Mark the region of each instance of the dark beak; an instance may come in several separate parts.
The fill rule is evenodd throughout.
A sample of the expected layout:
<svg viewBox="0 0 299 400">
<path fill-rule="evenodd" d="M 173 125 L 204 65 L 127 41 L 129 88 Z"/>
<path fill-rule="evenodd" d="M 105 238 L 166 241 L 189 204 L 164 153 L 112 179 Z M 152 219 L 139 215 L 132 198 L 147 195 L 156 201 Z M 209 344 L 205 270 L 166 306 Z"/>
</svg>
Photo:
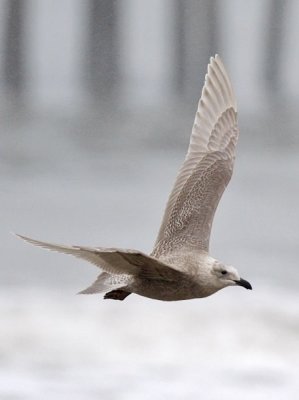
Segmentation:
<svg viewBox="0 0 299 400">
<path fill-rule="evenodd" d="M 235 283 L 238 285 L 250 290 L 252 290 L 252 288 L 251 284 L 247 281 L 241 278 L 239 279 L 241 280 L 235 280 Z"/>
</svg>

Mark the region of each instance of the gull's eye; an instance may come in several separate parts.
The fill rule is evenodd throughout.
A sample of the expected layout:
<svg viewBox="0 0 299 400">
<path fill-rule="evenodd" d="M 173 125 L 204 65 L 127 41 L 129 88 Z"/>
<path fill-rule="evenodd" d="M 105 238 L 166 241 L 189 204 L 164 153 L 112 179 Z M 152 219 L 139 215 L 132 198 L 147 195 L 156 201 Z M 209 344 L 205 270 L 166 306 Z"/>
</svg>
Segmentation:
<svg viewBox="0 0 299 400">
<path fill-rule="evenodd" d="M 226 270 L 222 270 L 221 273 L 222 275 L 226 275 L 227 273 L 227 271 Z"/>
</svg>

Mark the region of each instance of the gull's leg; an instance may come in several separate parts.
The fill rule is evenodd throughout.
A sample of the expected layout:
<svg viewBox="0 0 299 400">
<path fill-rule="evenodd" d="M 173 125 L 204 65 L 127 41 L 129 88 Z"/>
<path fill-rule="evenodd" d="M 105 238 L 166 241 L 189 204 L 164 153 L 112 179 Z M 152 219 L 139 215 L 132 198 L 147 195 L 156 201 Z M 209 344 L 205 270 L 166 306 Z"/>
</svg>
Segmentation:
<svg viewBox="0 0 299 400">
<path fill-rule="evenodd" d="M 119 289 L 117 289 L 109 292 L 104 295 L 104 299 L 122 300 L 123 300 L 132 293 Z"/>
</svg>

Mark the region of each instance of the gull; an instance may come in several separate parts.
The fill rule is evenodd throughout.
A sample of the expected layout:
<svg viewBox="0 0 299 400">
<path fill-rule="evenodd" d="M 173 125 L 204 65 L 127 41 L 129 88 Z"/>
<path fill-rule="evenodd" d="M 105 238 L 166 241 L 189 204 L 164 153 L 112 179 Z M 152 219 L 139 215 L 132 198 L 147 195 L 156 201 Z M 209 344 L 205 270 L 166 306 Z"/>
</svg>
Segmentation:
<svg viewBox="0 0 299 400">
<path fill-rule="evenodd" d="M 113 248 L 74 246 L 67 246 L 39 241 L 24 236 L 16 235 L 30 243 L 47 249 L 72 255 L 90 262 L 102 271 L 93 284 L 79 293 L 85 294 L 104 293 L 104 299 L 123 300 L 132 293 L 153 299 L 165 301 L 175 301 L 206 297 L 228 286 L 241 286 L 247 289 L 252 289 L 250 283 L 240 277 L 238 272 L 233 266 L 225 264 L 209 255 L 209 243 L 213 218 L 220 199 L 232 175 L 235 156 L 235 149 L 238 137 L 237 112 L 236 102 L 231 83 L 221 58 L 218 55 L 211 57 L 197 110 L 186 157 L 180 169 L 168 201 L 160 229 L 152 253 L 148 255 L 136 250 Z"/>
</svg>

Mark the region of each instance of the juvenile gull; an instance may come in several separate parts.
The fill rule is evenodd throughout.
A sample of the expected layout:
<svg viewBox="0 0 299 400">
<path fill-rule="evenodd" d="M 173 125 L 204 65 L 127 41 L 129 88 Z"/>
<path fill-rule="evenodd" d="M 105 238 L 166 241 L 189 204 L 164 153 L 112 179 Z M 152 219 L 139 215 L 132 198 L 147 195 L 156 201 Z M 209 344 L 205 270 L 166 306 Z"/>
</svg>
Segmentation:
<svg viewBox="0 0 299 400">
<path fill-rule="evenodd" d="M 132 293 L 154 299 L 169 301 L 206 297 L 228 286 L 242 286 L 247 289 L 252 289 L 250 283 L 240 277 L 236 269 L 217 260 L 209 255 L 209 244 L 212 221 L 219 201 L 232 175 L 238 133 L 236 101 L 230 80 L 220 57 L 216 55 L 210 59 L 204 85 L 196 114 L 186 158 L 180 169 L 168 201 L 158 236 L 151 255 L 147 255 L 137 250 L 110 248 L 56 245 L 35 240 L 19 235 L 19 237 L 30 243 L 47 249 L 72 255 L 90 262 L 100 268 L 101 273 L 92 285 L 79 293 L 88 294 L 105 292 L 105 299 L 123 300 Z"/>
</svg>

